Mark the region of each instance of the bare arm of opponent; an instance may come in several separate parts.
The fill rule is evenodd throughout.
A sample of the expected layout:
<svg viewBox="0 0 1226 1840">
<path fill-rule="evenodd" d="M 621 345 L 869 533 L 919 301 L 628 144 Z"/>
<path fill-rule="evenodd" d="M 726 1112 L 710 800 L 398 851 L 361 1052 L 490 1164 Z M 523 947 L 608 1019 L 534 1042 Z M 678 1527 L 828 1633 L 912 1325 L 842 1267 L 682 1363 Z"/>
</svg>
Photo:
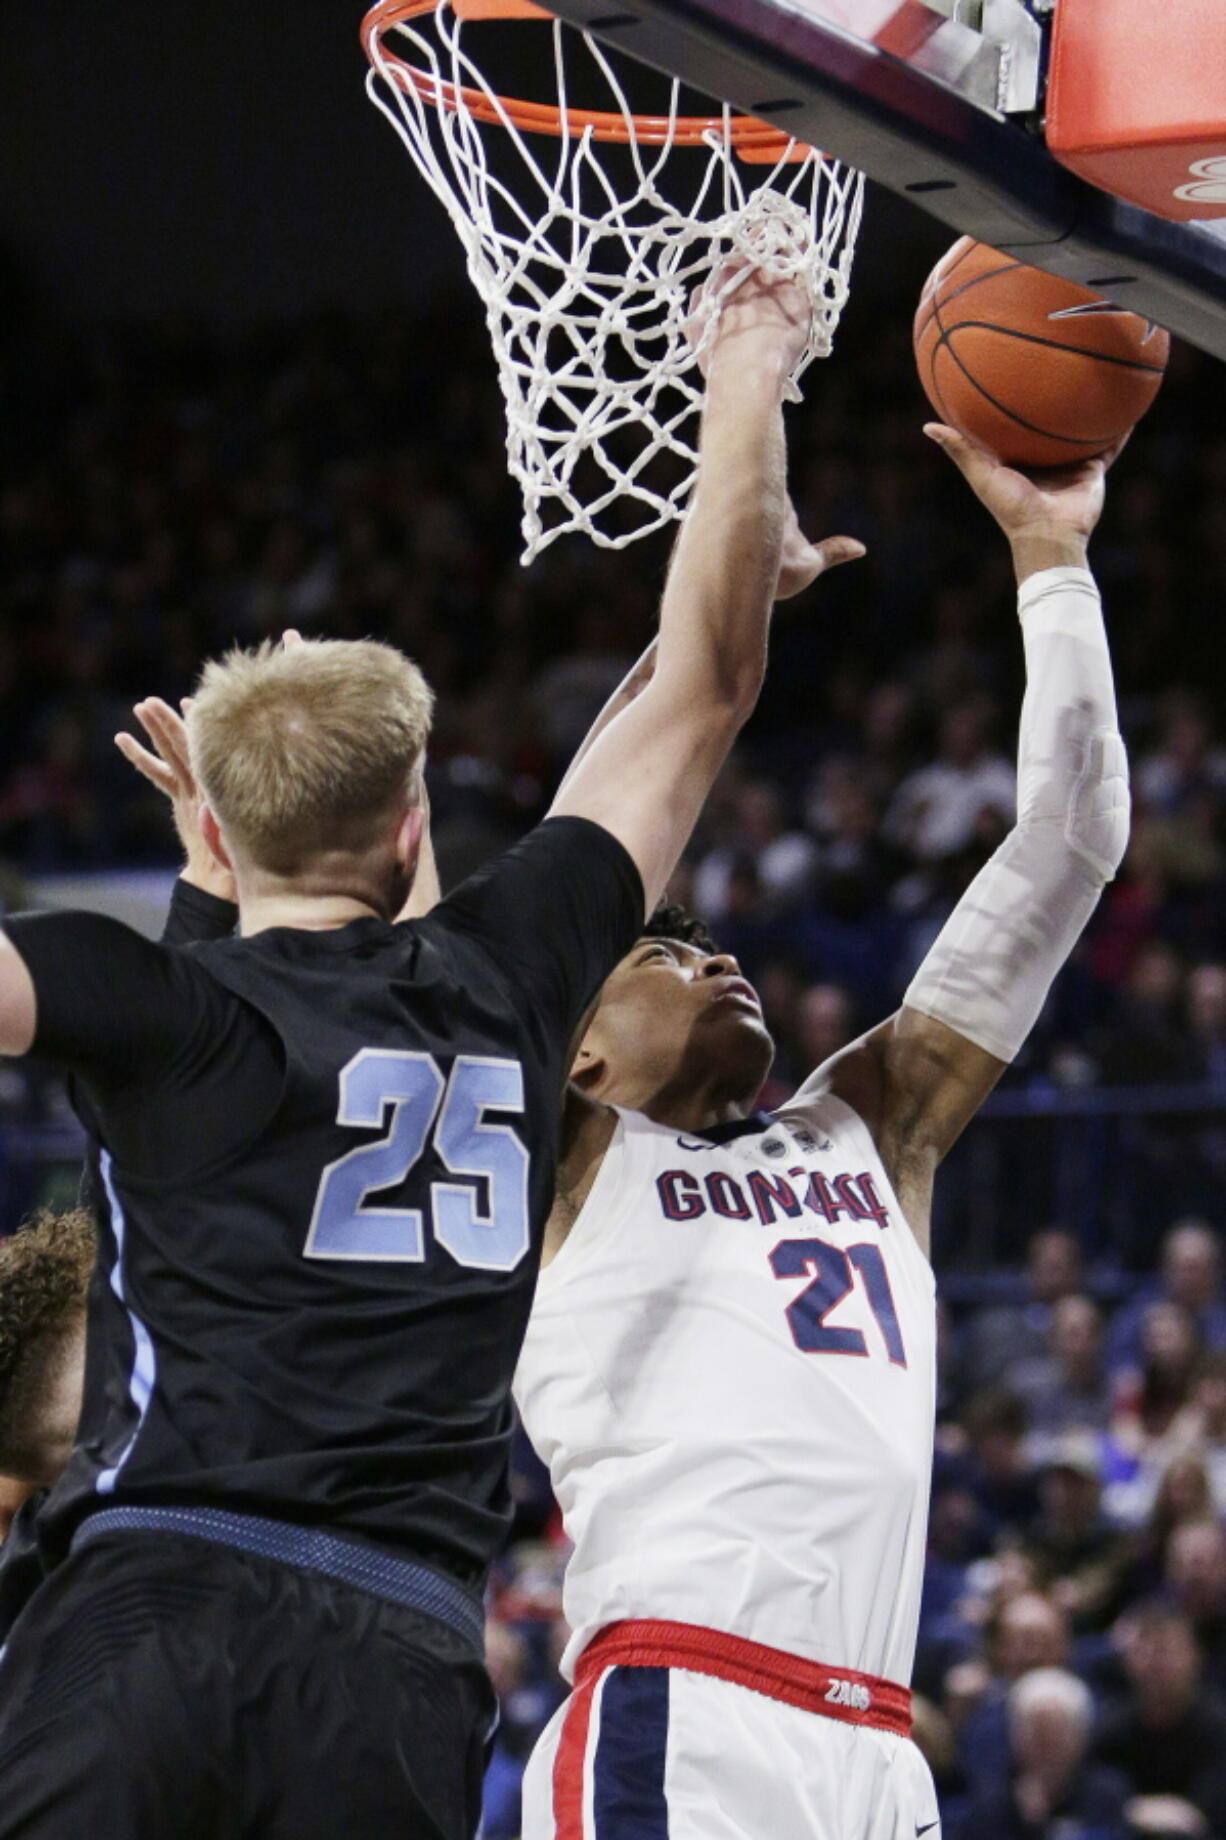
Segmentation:
<svg viewBox="0 0 1226 1840">
<path fill-rule="evenodd" d="M 808 307 L 796 287 L 750 272 L 725 302 L 705 364 L 707 379 L 697 480 L 664 592 L 654 673 L 644 689 L 608 722 L 565 783 L 550 813 L 591 819 L 621 841 L 642 875 L 647 913 L 655 907 L 733 740 L 756 703 L 764 669 L 768 618 L 780 567 L 787 517 L 782 399 L 788 371 L 804 344 Z"/>
<path fill-rule="evenodd" d="M 1102 510 L 1106 466 L 1114 455 L 1028 478 L 940 424 L 925 431 L 945 449 L 1011 542 L 1027 662 L 1027 687 L 1019 736 L 1018 817 L 1014 828 L 962 897 L 910 986 L 898 1012 L 820 1067 L 801 1092 L 831 1091 L 854 1108 L 870 1127 L 896 1192 L 921 1245 L 928 1251 L 934 1171 L 1020 1048 L 1061 968 L 1123 856 L 1128 834 L 1127 763 L 1118 727 L 1108 651 L 1097 590 L 1087 567 L 1087 543 Z"/>
</svg>

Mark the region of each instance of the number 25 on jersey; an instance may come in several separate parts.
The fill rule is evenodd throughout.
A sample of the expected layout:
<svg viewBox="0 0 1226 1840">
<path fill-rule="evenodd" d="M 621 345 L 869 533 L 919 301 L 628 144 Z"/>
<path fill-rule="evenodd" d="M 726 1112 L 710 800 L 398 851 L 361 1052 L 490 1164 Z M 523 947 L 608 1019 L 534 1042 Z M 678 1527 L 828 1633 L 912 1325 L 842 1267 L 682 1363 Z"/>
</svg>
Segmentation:
<svg viewBox="0 0 1226 1840">
<path fill-rule="evenodd" d="M 303 1254 L 309 1258 L 421 1263 L 426 1256 L 425 1222 L 422 1208 L 367 1206 L 367 1196 L 403 1184 L 430 1144 L 447 1171 L 461 1181 L 432 1180 L 428 1192 L 433 1238 L 463 1267 L 510 1272 L 530 1246 L 527 1151 L 511 1124 L 487 1121 L 487 1111 L 523 1114 L 523 1074 L 519 1062 L 459 1054 L 447 1078 L 431 1055 L 364 1047 L 341 1071 L 337 1124 L 357 1129 L 387 1126 L 379 1139 L 356 1147 L 329 1165 L 322 1174 Z M 484 1180 L 489 1204 L 482 1209 L 476 1179 Z"/>
</svg>

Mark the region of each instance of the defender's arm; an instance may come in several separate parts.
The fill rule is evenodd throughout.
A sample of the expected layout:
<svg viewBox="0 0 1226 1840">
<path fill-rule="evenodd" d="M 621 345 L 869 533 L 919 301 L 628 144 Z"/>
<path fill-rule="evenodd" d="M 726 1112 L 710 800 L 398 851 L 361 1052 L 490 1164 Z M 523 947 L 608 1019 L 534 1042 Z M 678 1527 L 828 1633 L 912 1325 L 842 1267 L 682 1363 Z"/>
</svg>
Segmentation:
<svg viewBox="0 0 1226 1840">
<path fill-rule="evenodd" d="M 1106 458 L 1031 481 L 946 428 L 932 431 L 1011 539 L 1028 676 L 1019 735 L 1018 822 L 961 899 L 915 976 L 898 1013 L 827 1063 L 813 1079 L 851 1104 L 869 1123 L 900 1200 L 926 1249 L 933 1172 L 1025 1041 L 1051 986 L 1123 857 L 1128 833 L 1127 761 L 1118 727 L 1110 662 L 1098 591 L 1086 565 L 1086 543 L 1101 511 Z"/>
<path fill-rule="evenodd" d="M 619 838 L 641 872 L 648 913 L 662 892 L 730 745 L 755 704 L 764 671 L 767 622 L 781 563 L 786 521 L 785 456 L 781 406 L 788 372 L 804 341 L 808 306 L 792 284 L 773 283 L 752 272 L 725 302 L 709 357 L 698 479 L 665 589 L 654 674 L 638 696 L 616 714 L 582 758 L 555 801 L 552 814 L 588 817 Z"/>
</svg>

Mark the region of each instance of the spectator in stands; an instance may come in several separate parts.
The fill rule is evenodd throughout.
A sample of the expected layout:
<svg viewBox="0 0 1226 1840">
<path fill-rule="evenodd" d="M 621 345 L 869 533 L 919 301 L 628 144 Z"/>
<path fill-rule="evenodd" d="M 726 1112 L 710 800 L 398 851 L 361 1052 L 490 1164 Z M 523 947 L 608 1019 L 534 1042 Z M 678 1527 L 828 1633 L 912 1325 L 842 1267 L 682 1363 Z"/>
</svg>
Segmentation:
<svg viewBox="0 0 1226 1840">
<path fill-rule="evenodd" d="M 1214 1692 L 1202 1688 L 1200 1658 L 1190 1622 L 1179 1610 L 1151 1602 L 1127 1613 L 1118 1630 L 1128 1685 L 1120 1701 L 1105 1712 L 1093 1748 L 1097 1760 L 1121 1772 L 1130 1784 L 1129 1821 L 1138 1831 L 1166 1835 L 1178 1833 L 1210 1840 L 1226 1831 L 1226 1706 Z"/>
<path fill-rule="evenodd" d="M 633 660 L 626 633 L 620 629 L 612 607 L 605 598 L 593 598 L 589 592 L 572 649 L 550 659 L 532 685 L 530 693 L 540 731 L 553 767 L 559 772 L 572 757 L 605 702 L 625 676 Z"/>
<path fill-rule="evenodd" d="M 1086 1432 L 1068 1434 L 1054 1447 L 1040 1478 L 1040 1515 L 1024 1537 L 1022 1550 L 1034 1561 L 1039 1584 L 1063 1610 L 1077 1633 L 1104 1629 L 1119 1610 L 1122 1582 L 1131 1552 L 1125 1537 L 1103 1514 L 1098 1439 Z"/>
<path fill-rule="evenodd" d="M 805 1076 L 851 1040 L 856 1031 L 854 1014 L 850 998 L 846 990 L 836 984 L 814 984 L 807 987 L 800 996 L 795 1023 L 798 1049 Z"/>
<path fill-rule="evenodd" d="M 1159 1300 L 1145 1305 L 1141 1318 L 1141 1365 L 1139 1373 L 1122 1373 L 1117 1380 L 1115 1405 L 1109 1435 L 1109 1466 L 1118 1479 L 1112 1491 L 1112 1510 L 1128 1524 L 1137 1525 L 1145 1516 L 1167 1465 L 1184 1451 L 1186 1416 L 1202 1352 L 1191 1313 L 1174 1302 Z"/>
<path fill-rule="evenodd" d="M 1014 817 L 1016 791 L 1014 769 L 1005 757 L 990 746 L 992 707 L 986 698 L 973 694 L 948 707 L 941 721 L 938 760 L 911 773 L 898 788 L 887 811 L 884 826 L 886 840 L 926 863 L 954 855 L 972 844 L 982 813 L 990 810 L 1007 826 Z"/>
<path fill-rule="evenodd" d="M 1047 1352 L 1014 1365 L 1009 1383 L 1026 1406 L 1032 1438 L 1038 1451 L 1053 1440 L 1073 1431 L 1095 1432 L 1105 1430 L 1111 1417 L 1111 1392 L 1105 1365 L 1102 1313 L 1096 1303 L 1084 1294 L 1061 1297 L 1052 1308 Z"/>
<path fill-rule="evenodd" d="M 1208 962 L 1194 967 L 1188 975 L 1186 991 L 1187 1020 L 1190 1033 L 1194 1076 L 1219 1087 L 1226 1084 L 1226 963 Z"/>
<path fill-rule="evenodd" d="M 1205 1464 L 1195 1455 L 1187 1454 L 1174 1457 L 1161 1476 L 1145 1521 L 1132 1538 L 1132 1553 L 1125 1584 L 1125 1597 L 1131 1602 L 1158 1594 L 1165 1582 L 1167 1549 L 1173 1532 L 1187 1522 L 1201 1520 L 1213 1514 L 1213 1500 Z M 1131 1510 L 1131 1490 L 1125 1484 L 1124 1513 L 1116 1518 L 1127 1519 Z M 1109 1499 L 1114 1505 L 1116 1491 L 1109 1492 Z"/>
<path fill-rule="evenodd" d="M 963 1416 L 968 1449 L 964 1473 L 967 1485 L 981 1507 L 989 1539 L 999 1542 L 1021 1533 L 1032 1523 L 1039 1509 L 1038 1477 L 1028 1455 L 1026 1412 L 1021 1400 L 1002 1389 L 983 1392 L 972 1397 Z"/>
<path fill-rule="evenodd" d="M 912 685 L 895 680 L 876 684 L 869 689 L 864 701 L 859 742 L 855 757 L 857 774 L 877 800 L 888 796 L 914 766 L 916 756 L 915 739 L 916 699 Z"/>
<path fill-rule="evenodd" d="M 1226 1350 L 1215 1349 L 1203 1356 L 1194 1377 L 1186 1422 L 1189 1441 L 1198 1452 L 1206 1470 L 1214 1509 L 1220 1515 L 1226 1515 Z"/>
<path fill-rule="evenodd" d="M 953 1667 L 946 1680 L 946 1700 L 957 1730 L 957 1755 L 966 1783 L 974 1790 L 1001 1782 L 1008 1768 L 1007 1696 L 1015 1682 L 1034 1670 L 1067 1665 L 1070 1637 L 1067 1617 L 1051 1597 L 1033 1588 L 998 1601 L 984 1625 L 981 1654 Z"/>
<path fill-rule="evenodd" d="M 1088 1046 L 1104 1085 L 1123 1086 L 1176 1083 L 1194 1078 L 1194 1068 L 1183 1010 L 1185 973 L 1182 959 L 1164 940 L 1153 939 L 1141 944 L 1126 972 L 1106 1027 L 1091 1035 Z"/>
<path fill-rule="evenodd" d="M 797 901 L 814 878 L 819 848 L 804 831 L 788 826 L 779 786 L 762 778 L 745 783 L 736 795 L 731 836 L 699 860 L 694 879 L 694 902 L 711 927 L 719 928 L 730 909 L 730 880 L 741 859 L 753 861 L 761 908 L 773 913 Z"/>
<path fill-rule="evenodd" d="M 820 769 L 809 800 L 810 821 L 818 839 L 818 898 L 825 907 L 844 916 L 863 915 L 886 903 L 892 887 L 907 868 L 909 860 L 890 847 L 881 834 L 881 807 L 864 775 L 861 762 L 837 756 L 827 760 Z"/>
<path fill-rule="evenodd" d="M 1169 1599 L 1186 1615 L 1193 1629 L 1202 1659 L 1205 1681 L 1226 1699 L 1226 1531 L 1217 1519 L 1188 1520 L 1173 1530 L 1166 1551 L 1166 1582 Z"/>
<path fill-rule="evenodd" d="M 1161 1270 L 1159 1281 L 1145 1285 L 1135 1300 L 1119 1312 L 1110 1334 L 1108 1356 L 1112 1371 L 1141 1366 L 1143 1328 L 1149 1306 L 1160 1299 L 1176 1304 L 1190 1314 L 1197 1336 L 1206 1349 L 1226 1349 L 1226 1298 L 1223 1294 L 1221 1260 L 1216 1233 L 1207 1221 L 1190 1217 L 1174 1223 L 1163 1237 L 1160 1256 Z"/>
<path fill-rule="evenodd" d="M 974 1796 L 946 1830 L 950 1840 L 1112 1840 L 1129 1840 L 1124 1808 L 1129 1789 L 1124 1776 L 1088 1757 L 1093 1717 L 1093 1699 L 1085 1683 L 1063 1668 L 1043 1667 L 1025 1674 L 1010 1688 L 1006 1703 L 1008 1750 L 1006 1772 Z"/>
<path fill-rule="evenodd" d="M 1024 1362 L 1045 1357 L 1050 1353 L 1055 1307 L 1062 1299 L 1081 1293 L 1083 1278 L 1080 1248 L 1073 1234 L 1053 1228 L 1036 1232 L 1029 1241 L 1025 1273 L 1025 1296 L 1021 1301 L 984 1309 L 972 1322 L 966 1334 L 963 1355 L 964 1384 L 970 1391 L 999 1384 Z"/>
<path fill-rule="evenodd" d="M 1169 692 L 1163 700 L 1163 733 L 1157 750 L 1141 756 L 1135 774 L 1135 789 L 1146 810 L 1171 816 L 1183 812 L 1190 801 L 1206 790 L 1220 800 L 1226 799 L 1226 750 L 1214 740 L 1208 713 L 1202 698 L 1184 689 Z"/>
</svg>

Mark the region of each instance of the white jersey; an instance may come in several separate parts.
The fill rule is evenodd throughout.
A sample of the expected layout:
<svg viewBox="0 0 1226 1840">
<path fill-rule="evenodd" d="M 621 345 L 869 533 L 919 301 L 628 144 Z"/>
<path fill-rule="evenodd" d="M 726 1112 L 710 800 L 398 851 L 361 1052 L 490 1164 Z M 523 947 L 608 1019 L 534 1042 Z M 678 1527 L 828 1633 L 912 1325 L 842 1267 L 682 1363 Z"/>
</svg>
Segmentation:
<svg viewBox="0 0 1226 1840">
<path fill-rule="evenodd" d="M 935 1309 L 933 1272 L 904 1219 L 866 1125 L 846 1104 L 825 1093 L 699 1138 L 622 1111 L 598 1178 L 562 1249 L 541 1275 L 514 1388 L 526 1429 L 549 1471 L 573 1547 L 563 1599 L 573 1634 L 562 1666 L 569 1677 L 578 1654 L 600 1628 L 624 1619 L 660 1619 L 703 1625 L 834 1666 L 908 1684 L 913 1661 L 925 1546 L 935 1395 Z"/>
</svg>

